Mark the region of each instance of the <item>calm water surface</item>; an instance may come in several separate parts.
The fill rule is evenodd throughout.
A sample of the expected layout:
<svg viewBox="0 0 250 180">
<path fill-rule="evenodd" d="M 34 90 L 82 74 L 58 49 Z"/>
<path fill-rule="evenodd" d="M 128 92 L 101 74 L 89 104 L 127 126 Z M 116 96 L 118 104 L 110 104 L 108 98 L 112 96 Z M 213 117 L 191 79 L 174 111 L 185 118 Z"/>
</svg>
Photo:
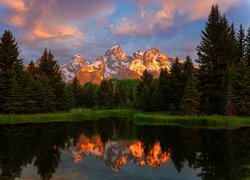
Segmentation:
<svg viewBox="0 0 250 180">
<path fill-rule="evenodd" d="M 96 121 L 89 121 L 78 123 L 69 123 L 14 125 L 0 126 L 0 179 L 83 179 L 196 179 L 249 179 L 250 175 L 250 128 L 245 128 L 230 130 L 219 130 L 197 129 L 174 127 L 152 126 L 137 126 L 127 119 L 103 119 Z"/>
</svg>

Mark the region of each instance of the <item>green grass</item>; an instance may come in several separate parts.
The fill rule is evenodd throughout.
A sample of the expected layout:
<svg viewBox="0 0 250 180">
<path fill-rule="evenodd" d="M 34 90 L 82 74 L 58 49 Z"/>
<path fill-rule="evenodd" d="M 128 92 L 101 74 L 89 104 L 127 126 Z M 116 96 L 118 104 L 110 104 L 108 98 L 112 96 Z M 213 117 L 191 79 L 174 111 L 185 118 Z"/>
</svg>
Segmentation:
<svg viewBox="0 0 250 180">
<path fill-rule="evenodd" d="M 109 118 L 107 117 L 114 118 L 124 118 L 128 117 L 132 118 L 136 111 L 132 110 L 100 110 L 94 111 L 89 109 L 85 110 L 79 109 L 75 109 L 67 113 L 56 113 L 40 114 L 20 115 L 0 115 L 0 124 L 13 124 L 34 123 L 40 123 L 61 122 L 74 122 L 86 120 L 96 120 L 102 118 Z"/>
<path fill-rule="evenodd" d="M 216 115 L 206 116 L 174 116 L 158 113 L 137 113 L 134 117 L 133 119 L 135 124 L 140 125 L 154 125 L 179 126 L 183 127 L 202 128 L 222 129 L 224 128 L 231 129 L 243 127 L 250 127 L 250 116 L 246 117 L 228 116 L 220 116 Z"/>
<path fill-rule="evenodd" d="M 118 109 L 114 110 L 102 110 L 80 109 L 74 109 L 67 113 L 36 114 L 24 115 L 0 115 L 0 124 L 12 124 L 35 123 L 39 123 L 62 122 L 74 122 L 88 120 L 97 120 L 101 118 L 129 118 L 133 119 L 134 123 L 138 125 L 149 125 L 172 126 L 176 126 L 196 128 L 201 128 L 224 129 L 232 129 L 242 127 L 250 127 L 250 116 L 246 117 L 241 117 L 233 116 L 231 117 L 214 115 L 210 116 L 175 116 L 171 115 L 167 112 L 159 112 L 151 113 L 141 112 L 133 110 L 122 110 Z"/>
</svg>

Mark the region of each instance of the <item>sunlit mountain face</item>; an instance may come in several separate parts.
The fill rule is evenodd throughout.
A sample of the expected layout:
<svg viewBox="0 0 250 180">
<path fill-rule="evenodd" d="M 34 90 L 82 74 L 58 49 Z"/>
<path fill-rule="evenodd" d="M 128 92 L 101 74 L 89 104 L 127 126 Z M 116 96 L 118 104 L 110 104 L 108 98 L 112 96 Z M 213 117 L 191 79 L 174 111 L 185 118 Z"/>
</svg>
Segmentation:
<svg viewBox="0 0 250 180">
<path fill-rule="evenodd" d="M 129 162 L 134 163 L 139 166 L 147 166 L 152 168 L 157 169 L 162 165 L 168 162 L 170 158 L 170 153 L 166 151 L 162 151 L 159 140 L 157 141 L 150 147 L 148 151 L 146 151 L 142 141 L 136 140 L 129 141 L 127 140 L 110 141 L 110 140 L 105 143 L 102 142 L 100 135 L 96 135 L 91 137 L 88 137 L 83 134 L 81 134 L 75 146 L 73 144 L 70 148 L 69 153 L 75 163 L 79 163 L 84 160 L 84 156 L 91 154 L 95 156 L 102 161 L 104 161 L 106 165 L 111 167 L 114 171 L 120 172 L 123 166 Z"/>
</svg>

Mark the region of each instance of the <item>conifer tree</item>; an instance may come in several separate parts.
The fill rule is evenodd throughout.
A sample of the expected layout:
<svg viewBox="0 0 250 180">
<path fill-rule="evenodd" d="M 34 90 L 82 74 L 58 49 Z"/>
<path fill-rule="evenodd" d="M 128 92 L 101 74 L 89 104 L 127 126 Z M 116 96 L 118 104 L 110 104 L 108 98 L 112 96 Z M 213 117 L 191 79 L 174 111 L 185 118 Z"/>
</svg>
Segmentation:
<svg viewBox="0 0 250 180">
<path fill-rule="evenodd" d="M 151 72 L 146 69 L 143 73 L 144 74 L 140 77 L 140 81 L 138 85 L 137 86 L 137 104 L 137 108 L 142 109 L 146 111 L 148 111 L 150 110 L 149 105 L 150 107 L 151 94 L 152 96 L 150 89 L 151 84 L 153 80 L 153 76 Z"/>
<path fill-rule="evenodd" d="M 171 109 L 179 110 L 180 109 L 180 105 L 181 99 L 185 85 L 184 70 L 184 65 L 180 62 L 178 58 L 176 58 L 170 70 L 170 76 L 168 84 L 168 92 L 166 92 L 167 98 L 167 102 L 171 105 Z"/>
<path fill-rule="evenodd" d="M 13 113 L 17 113 L 16 107 L 20 105 L 18 99 L 22 98 L 22 92 L 19 86 L 23 75 L 23 65 L 22 61 L 19 57 L 19 49 L 18 44 L 10 31 L 5 31 L 2 36 L 0 40 L 0 112 Z"/>
<path fill-rule="evenodd" d="M 88 108 L 92 108 L 96 106 L 97 104 L 97 99 L 98 85 L 93 84 L 90 82 L 88 82 L 84 84 L 82 88 L 82 96 L 81 100 L 84 106 Z"/>
<path fill-rule="evenodd" d="M 27 70 L 31 76 L 35 79 L 39 78 L 38 77 L 38 69 L 35 65 L 33 61 L 31 61 L 28 65 Z"/>
<path fill-rule="evenodd" d="M 225 16 L 221 16 L 218 5 L 214 5 L 211 10 L 204 31 L 202 31 L 202 40 L 197 48 L 198 54 L 199 59 L 197 61 L 199 64 L 200 69 L 199 70 L 200 91 L 203 92 L 201 99 L 202 106 L 205 107 L 205 102 L 211 110 L 205 109 L 203 107 L 203 112 L 208 113 L 224 113 L 224 100 L 223 96 L 225 91 L 225 86 L 223 83 L 223 79 L 226 73 L 225 70 L 229 64 L 233 64 L 237 55 L 231 53 L 235 51 L 232 48 L 233 36 L 232 27 L 230 36 L 230 28 L 227 21 Z"/>
<path fill-rule="evenodd" d="M 60 68 L 57 62 L 54 58 L 54 56 L 51 52 L 51 51 L 48 52 L 46 48 L 45 49 L 42 56 L 39 59 L 39 66 L 38 70 L 39 76 L 47 76 L 47 77 L 50 82 L 50 84 L 54 85 L 58 83 L 62 82 L 61 73 Z"/>
<path fill-rule="evenodd" d="M 238 45 L 237 39 L 237 35 L 235 31 L 234 25 L 232 22 L 232 24 L 229 31 L 228 39 L 225 45 L 223 46 L 227 47 L 226 52 L 226 54 L 224 55 L 228 62 L 226 63 L 230 66 L 236 66 L 238 63 L 240 59 L 239 57 L 240 55 Z"/>
<path fill-rule="evenodd" d="M 74 103 L 74 107 L 80 107 L 81 105 L 81 100 L 82 102 L 81 95 L 81 87 L 78 80 L 76 76 L 75 76 L 71 84 L 71 87 L 74 99 L 73 101 Z"/>
<path fill-rule="evenodd" d="M 111 108 L 114 106 L 113 98 L 114 92 L 114 84 L 112 79 L 110 80 L 103 79 L 105 80 L 101 81 L 100 87 L 98 93 L 98 103 L 100 107 Z"/>
<path fill-rule="evenodd" d="M 236 80 L 234 89 L 236 93 L 236 108 L 237 112 L 241 114 L 242 115 L 250 115 L 250 68 L 248 65 L 247 61 L 242 59 L 239 63 L 239 66 L 237 67 L 236 74 Z"/>
<path fill-rule="evenodd" d="M 242 24 L 241 24 L 239 29 L 237 33 L 237 41 L 238 55 L 239 59 L 244 59 L 245 57 L 245 47 L 246 49 L 245 40 L 245 32 Z"/>
<path fill-rule="evenodd" d="M 194 75 L 191 75 L 188 80 L 184 92 L 181 103 L 181 108 L 182 112 L 186 115 L 194 115 L 198 113 L 200 104 L 199 100 L 200 94 L 198 91 L 197 84 L 197 80 Z"/>
<path fill-rule="evenodd" d="M 54 106 L 56 107 L 50 109 L 54 111 L 54 109 L 57 110 L 64 110 L 62 104 L 63 102 L 61 101 L 65 98 L 64 95 L 65 89 L 65 85 L 62 81 L 61 73 L 60 68 L 57 62 L 54 58 L 53 53 L 52 55 L 51 51 L 48 52 L 46 48 L 45 49 L 42 55 L 39 59 L 39 61 L 38 74 L 39 78 L 43 78 L 42 82 L 43 81 L 48 81 L 48 83 L 41 83 L 47 86 L 48 86 L 48 90 L 51 91 L 51 97 L 55 97 L 55 101 Z M 52 105 L 53 105 L 53 103 L 49 103 Z"/>
<path fill-rule="evenodd" d="M 248 63 L 248 66 L 250 66 L 250 26 L 247 31 L 246 41 L 246 45 L 245 54 L 246 57 L 245 57 Z"/>
<path fill-rule="evenodd" d="M 169 85 L 170 78 L 170 74 L 168 73 L 167 69 L 162 69 L 160 73 L 159 80 L 158 88 L 160 99 L 161 97 L 161 103 L 160 107 L 162 107 L 159 109 L 164 110 L 168 110 L 169 103 L 168 100 L 168 94 L 170 91 L 171 87 Z"/>
<path fill-rule="evenodd" d="M 143 73 L 143 74 L 140 78 L 140 82 L 137 87 L 137 91 L 138 95 L 142 92 L 144 87 L 146 86 L 149 87 L 153 79 L 153 76 L 151 72 L 146 69 Z"/>
</svg>

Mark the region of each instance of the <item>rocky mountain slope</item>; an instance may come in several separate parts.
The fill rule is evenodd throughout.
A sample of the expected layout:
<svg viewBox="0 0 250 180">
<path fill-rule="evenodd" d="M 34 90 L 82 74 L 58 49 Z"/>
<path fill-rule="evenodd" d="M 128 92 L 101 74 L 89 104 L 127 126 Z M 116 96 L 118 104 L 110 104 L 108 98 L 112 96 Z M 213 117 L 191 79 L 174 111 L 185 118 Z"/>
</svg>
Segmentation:
<svg viewBox="0 0 250 180">
<path fill-rule="evenodd" d="M 144 52 L 139 50 L 131 55 L 127 55 L 122 51 L 121 46 L 117 44 L 111 48 L 103 55 L 98 58 L 93 62 L 86 61 L 81 55 L 77 55 L 71 59 L 65 64 L 61 67 L 63 79 L 64 81 L 69 82 L 76 76 L 80 83 L 80 84 L 84 84 L 86 82 L 90 82 L 98 84 L 104 79 L 115 78 L 139 78 L 142 74 L 145 69 L 150 70 L 154 76 L 159 76 L 160 70 L 163 68 L 170 69 L 171 64 L 174 60 L 172 58 L 168 58 L 166 54 L 160 53 L 159 48 L 152 48 Z"/>
</svg>

